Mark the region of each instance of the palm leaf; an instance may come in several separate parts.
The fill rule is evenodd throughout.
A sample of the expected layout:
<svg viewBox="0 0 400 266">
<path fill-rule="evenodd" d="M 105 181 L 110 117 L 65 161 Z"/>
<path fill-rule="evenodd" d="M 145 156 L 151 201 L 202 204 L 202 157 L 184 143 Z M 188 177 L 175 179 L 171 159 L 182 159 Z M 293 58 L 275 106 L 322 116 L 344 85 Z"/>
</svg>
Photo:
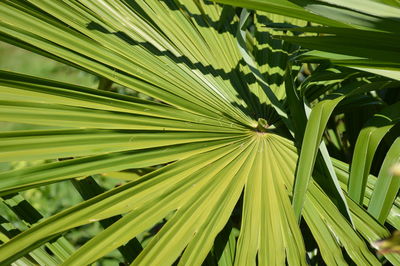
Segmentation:
<svg viewBox="0 0 400 266">
<path fill-rule="evenodd" d="M 385 108 L 379 113 L 375 115 L 372 119 L 368 121 L 364 129 L 360 132 L 360 136 L 358 137 L 352 162 L 352 168 L 349 180 L 349 196 L 355 201 L 361 203 L 362 201 L 368 175 L 372 162 L 374 153 L 382 139 L 386 134 L 400 119 L 398 111 L 400 105 L 395 104 Z"/>
<path fill-rule="evenodd" d="M 318 15 L 288 1 L 248 1 L 246 7 L 260 7 L 280 15 L 244 11 L 239 19 L 235 9 L 206 1 L 109 1 L 61 1 L 6 1 L 0 2 L 0 11 L 3 15 L 0 24 L 1 39 L 95 74 L 108 82 L 113 82 L 152 97 L 153 101 L 4 71 L 0 71 L 0 111 L 2 121 L 50 126 L 50 129 L 6 132 L 0 134 L 0 157 L 1 161 L 48 159 L 48 163 L 0 172 L 0 195 L 4 196 L 56 182 L 124 170 L 158 166 L 155 170 L 102 193 L 91 194 L 82 202 L 37 223 L 0 246 L 0 263 L 9 264 L 32 253 L 52 239 L 74 228 L 117 216 L 105 229 L 88 241 L 75 252 L 60 261 L 65 265 L 84 265 L 92 263 L 133 239 L 165 218 L 165 223 L 133 261 L 132 265 L 201 264 L 219 248 L 224 250 L 216 259 L 228 265 L 242 265 L 307 264 L 306 242 L 297 220 L 302 212 L 305 223 L 316 241 L 322 257 L 328 264 L 342 264 L 349 259 L 360 265 L 378 264 L 380 260 L 369 250 L 365 239 L 375 241 L 389 232 L 370 217 L 366 210 L 346 198 L 338 185 L 347 193 L 347 180 L 355 181 L 342 162 L 331 161 L 327 151 L 322 148 L 322 156 L 313 173 L 319 145 L 329 117 L 344 96 L 337 98 L 324 113 L 323 107 L 333 101 L 322 97 L 328 91 L 314 87 L 310 98 L 322 101 L 313 107 L 308 122 L 301 88 L 293 77 L 301 69 L 288 61 L 299 52 L 299 47 L 280 40 L 272 40 L 272 34 L 283 31 L 264 27 L 264 23 L 306 26 L 306 21 L 289 19 L 281 16 L 286 15 L 336 27 L 350 27 L 347 21 L 338 21 Z M 353 88 L 365 83 L 360 93 L 381 89 L 368 78 L 346 87 L 323 78 L 318 81 L 330 85 L 342 95 L 353 95 Z M 391 223 L 400 203 L 395 199 L 387 220 Z M 218 241 L 225 227 L 229 229 L 229 241 L 222 244 Z M 328 181 L 322 182 L 324 174 L 325 166 L 330 174 Z M 306 156 L 306 147 L 312 142 L 312 151 Z M 342 210 L 342 204 L 348 204 L 347 213 Z M 392 256 L 387 258 L 396 263 L 399 258 Z M 231 235 L 239 228 L 238 239 Z M 349 185 L 349 194 L 353 196 L 353 185 Z M 82 194 L 90 192 L 76 186 Z M 361 74 L 353 71 L 349 75 L 353 77 Z M 246 27 L 252 18 L 254 26 Z M 362 199 L 371 197 L 369 192 Z"/>
<path fill-rule="evenodd" d="M 389 151 L 386 156 L 383 164 L 380 170 L 377 183 L 372 195 L 371 200 L 368 207 L 369 212 L 382 223 L 386 220 L 398 191 L 399 191 L 399 185 L 396 179 L 396 174 L 390 171 L 391 167 L 397 163 L 399 159 L 399 137 L 393 143 Z"/>
</svg>

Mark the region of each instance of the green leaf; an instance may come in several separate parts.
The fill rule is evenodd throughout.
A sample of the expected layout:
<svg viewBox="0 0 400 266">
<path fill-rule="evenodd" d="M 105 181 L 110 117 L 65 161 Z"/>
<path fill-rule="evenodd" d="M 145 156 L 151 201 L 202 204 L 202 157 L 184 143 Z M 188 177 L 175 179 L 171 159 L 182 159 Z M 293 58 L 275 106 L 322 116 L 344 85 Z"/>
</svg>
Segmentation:
<svg viewBox="0 0 400 266">
<path fill-rule="evenodd" d="M 334 109 L 339 113 L 367 106 L 397 106 L 396 83 L 367 73 L 325 65 L 291 65 L 288 61 L 305 49 L 270 36 L 277 34 L 307 42 L 313 47 L 331 52 L 327 57 L 352 67 L 385 71 L 389 77 L 398 68 L 397 49 L 398 38 L 393 30 L 399 22 L 391 16 L 399 9 L 392 0 L 367 0 L 365 6 L 339 1 L 300 1 L 276 0 L 231 1 L 230 3 L 265 10 L 239 15 L 239 10 L 208 1 L 176 0 L 98 1 L 94 0 L 0 1 L 0 39 L 96 75 L 101 81 L 98 88 L 122 86 L 124 93 L 138 92 L 154 102 L 112 92 L 87 88 L 0 70 L 0 119 L 6 122 L 44 126 L 45 130 L 25 130 L 0 133 L 0 159 L 6 163 L 0 175 L 0 196 L 53 183 L 93 175 L 100 186 L 103 178 L 124 176 L 126 183 L 103 192 L 87 184 L 88 179 L 74 182 L 87 200 L 50 216 L 9 240 L 1 234 L 0 264 L 20 263 L 55 238 L 78 227 L 110 218 L 108 225 L 123 216 L 86 242 L 72 255 L 64 255 L 65 264 L 85 265 L 95 262 L 136 237 L 149 236 L 142 244 L 144 248 L 131 264 L 157 264 L 200 265 L 209 257 L 214 263 L 244 265 L 306 265 L 308 259 L 322 258 L 326 264 L 376 265 L 380 262 L 367 243 L 388 236 L 388 230 L 372 218 L 363 206 L 368 206 L 374 187 L 379 185 L 375 177 L 366 176 L 362 207 L 345 197 L 349 175 L 345 156 L 351 149 L 340 135 L 344 130 L 343 124 L 326 123 Z M 396 197 L 392 202 L 386 221 L 394 227 L 399 227 L 400 200 Z M 337 135 L 334 141 L 338 150 L 332 153 L 320 145 L 325 128 Z M 297 37 L 295 26 L 307 26 L 307 20 L 327 26 L 322 28 L 300 28 L 308 37 Z M 34 160 L 48 160 L 34 166 L 19 165 L 15 168 L 9 162 Z M 305 104 L 314 103 L 318 101 L 307 123 Z M 305 54 L 303 60 L 320 60 L 321 52 Z M 221 244 L 217 242 L 226 228 L 229 234 Z M 386 255 L 392 264 L 400 262 L 395 255 Z M 43 265 L 57 263 L 38 257 Z M 371 152 L 370 157 L 384 158 L 379 153 Z M 148 231 L 162 220 L 162 227 Z M 305 224 L 297 224 L 302 212 Z M 296 210 L 290 205 L 294 197 Z M 330 159 L 330 153 L 341 160 Z M 317 250 L 311 254 L 305 247 Z M 132 171 L 140 174 L 125 176 Z"/>
<path fill-rule="evenodd" d="M 347 55 L 354 57 L 366 58 L 378 61 L 399 64 L 399 53 L 396 45 L 400 39 L 397 35 L 390 33 L 386 33 L 371 31 L 354 29 L 327 27 L 306 27 L 304 28 L 289 28 L 290 31 L 296 31 L 321 34 L 323 36 L 275 36 L 281 39 L 296 43 L 305 47 L 322 51 Z M 374 39 L 383 39 L 386 41 L 379 44 L 373 44 L 369 42 Z"/>
<path fill-rule="evenodd" d="M 78 129 L 67 129 L 69 130 L 23 131 L 0 133 L 0 161 L 27 160 L 52 159 L 70 157 L 77 157 L 125 151 L 139 150 L 164 147 L 183 144 L 200 142 L 224 140 L 234 140 L 238 136 L 235 134 L 211 133 L 204 132 L 198 133 L 193 132 L 149 131 L 118 130 Z"/>
<path fill-rule="evenodd" d="M 109 217 L 128 212 L 135 209 L 144 211 L 148 210 L 149 206 L 163 206 L 164 212 L 157 211 L 152 213 L 157 216 L 150 220 L 146 219 L 142 220 L 144 226 L 143 230 L 155 223 L 169 212 L 173 210 L 175 206 L 193 192 L 187 189 L 188 187 L 197 190 L 202 186 L 192 186 L 201 180 L 201 176 L 193 174 L 197 171 L 207 166 L 211 163 L 231 152 L 240 145 L 238 144 L 232 147 L 232 145 L 183 160 L 176 162 L 144 176 L 140 179 L 115 188 L 100 195 L 57 214 L 42 222 L 37 224 L 0 247 L 0 261 L 11 261 L 25 254 L 37 246 L 45 242 L 50 237 L 63 232 L 71 228 L 90 223 Z M 170 204 L 166 205 L 164 201 L 160 201 L 159 197 L 168 196 L 174 199 Z M 121 219 L 117 223 L 129 222 L 129 219 Z M 116 227 L 112 226 L 105 230 L 111 230 Z M 215 169 L 207 167 L 211 172 Z M 63 162 L 69 162 L 74 160 L 68 160 Z M 113 249 L 118 248 L 117 244 Z M 124 230 L 123 235 L 127 234 Z"/>
<path fill-rule="evenodd" d="M 166 146 L 159 148 L 153 148 L 136 151 L 131 151 L 92 156 L 34 166 L 6 172 L 0 173 L 0 195 L 2 195 L 60 181 L 77 177 L 127 169 L 130 168 L 139 168 L 172 162 L 176 160 L 186 158 L 196 154 L 211 150 L 237 142 L 241 138 L 237 138 L 236 141 L 226 140 L 211 142 L 207 141 L 205 142 Z"/>
<path fill-rule="evenodd" d="M 371 215 L 375 217 L 380 223 L 384 223 L 386 220 L 400 187 L 400 181 L 398 177 L 391 169 L 394 165 L 400 161 L 400 138 L 397 138 L 391 146 L 387 154 L 380 170 L 376 184 L 368 206 L 368 210 Z"/>
<path fill-rule="evenodd" d="M 288 0 L 272 0 L 267 2 L 260 0 L 253 0 L 249 1 L 245 0 L 212 0 L 215 2 L 223 4 L 226 4 L 243 7 L 245 8 L 259 10 L 267 12 L 300 19 L 307 20 L 322 24 L 331 25 L 340 25 L 341 23 L 334 20 L 328 19 L 321 16 L 316 15 L 306 10 L 292 1 Z"/>
<path fill-rule="evenodd" d="M 313 13 L 335 21 L 344 23 L 355 26 L 380 30 L 385 30 L 394 32 L 394 29 L 398 27 L 400 22 L 396 19 L 400 14 L 400 8 L 377 1 L 373 0 L 354 0 L 350 1 L 338 0 L 323 0 L 317 1 L 293 0 L 293 2 L 303 7 L 308 11 Z"/>
<path fill-rule="evenodd" d="M 326 99 L 315 106 L 312 110 L 305 130 L 301 153 L 300 153 L 298 169 L 294 188 L 293 203 L 293 208 L 294 208 L 297 220 L 300 220 L 301 214 L 305 199 L 306 192 L 310 181 L 321 140 L 322 140 L 322 136 L 329 118 L 334 109 L 345 96 L 340 96 L 334 99 Z"/>
<path fill-rule="evenodd" d="M 400 103 L 396 103 L 383 109 L 382 111 L 374 115 L 373 119 L 370 119 L 360 133 L 356 143 L 351 165 L 351 169 L 348 186 L 348 192 L 350 197 L 357 203 L 361 203 L 364 196 L 367 179 L 375 152 L 382 139 L 386 134 L 400 119 Z"/>
<path fill-rule="evenodd" d="M 86 178 L 81 180 L 71 180 L 74 186 L 84 199 L 87 200 L 96 196 L 106 191 L 91 177 Z M 118 249 L 124 258 L 127 263 L 132 262 L 143 249 L 139 241 L 135 238 L 129 240 L 126 244 L 118 248 Z M 117 221 L 123 217 L 121 216 L 115 216 L 99 221 L 99 222 L 103 228 L 107 228 Z"/>
</svg>

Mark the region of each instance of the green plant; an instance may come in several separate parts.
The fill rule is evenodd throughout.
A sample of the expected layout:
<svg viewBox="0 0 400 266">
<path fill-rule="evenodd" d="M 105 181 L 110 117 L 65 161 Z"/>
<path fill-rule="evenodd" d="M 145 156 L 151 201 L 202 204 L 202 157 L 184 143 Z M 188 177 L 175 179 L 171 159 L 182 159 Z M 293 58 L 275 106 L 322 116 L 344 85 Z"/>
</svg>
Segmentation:
<svg viewBox="0 0 400 266">
<path fill-rule="evenodd" d="M 400 257 L 396 254 L 376 255 L 369 243 L 388 236 L 393 228 L 399 229 L 399 180 L 388 171 L 399 159 L 399 123 L 400 117 L 398 35 L 395 31 L 400 25 L 398 1 L 314 1 L 262 0 L 244 1 L 216 1 L 259 10 L 247 11 L 207 1 L 177 0 L 120 0 L 51 0 L 6 0 L 0 2 L 0 39 L 102 77 L 102 91 L 0 70 L 0 116 L 3 121 L 61 127 L 54 130 L 4 132 L 0 134 L 0 160 L 7 161 L 54 160 L 48 163 L 0 173 L 0 196 L 8 199 L 22 191 L 70 179 L 85 201 L 45 219 L 28 222 L 29 229 L 15 236 L 3 228 L 0 262 L 82 265 L 91 263 L 118 248 L 127 263 L 135 265 L 201 264 L 242 265 L 301 265 L 311 263 L 373 265 L 388 261 L 399 265 Z M 74 228 L 99 221 L 105 229 L 75 251 L 59 236 Z M 106 192 L 96 181 L 96 175 L 110 172 L 130 180 Z M 154 101 L 106 91 L 113 82 L 152 97 Z M 135 238 L 159 223 L 160 227 L 150 231 L 148 242 Z M 31 208 L 13 210 L 21 216 Z M 119 171 L 138 171 L 138 176 Z M 54 253 L 45 252 L 44 245 Z"/>
</svg>

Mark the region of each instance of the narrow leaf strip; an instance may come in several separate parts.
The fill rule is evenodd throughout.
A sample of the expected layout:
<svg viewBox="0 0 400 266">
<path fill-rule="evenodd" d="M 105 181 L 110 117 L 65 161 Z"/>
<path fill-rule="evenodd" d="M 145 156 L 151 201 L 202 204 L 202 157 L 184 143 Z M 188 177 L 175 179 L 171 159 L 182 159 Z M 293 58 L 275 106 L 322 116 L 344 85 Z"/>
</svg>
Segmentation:
<svg viewBox="0 0 400 266">
<path fill-rule="evenodd" d="M 383 109 L 380 113 L 375 114 L 373 118 L 369 120 L 365 126 L 361 131 L 356 143 L 352 160 L 348 188 L 348 194 L 357 203 L 361 204 L 364 196 L 367 179 L 375 152 L 379 144 L 388 131 L 397 123 L 400 121 L 400 103 L 396 103 Z"/>
<path fill-rule="evenodd" d="M 396 175 L 392 170 L 391 172 L 392 167 L 400 162 L 400 137 L 394 141 L 385 158 L 382 166 L 379 173 L 378 178 L 376 183 L 369 203 L 368 208 L 369 213 L 373 216 L 382 224 L 385 222 L 400 188 L 400 179 L 398 174 Z"/>
</svg>

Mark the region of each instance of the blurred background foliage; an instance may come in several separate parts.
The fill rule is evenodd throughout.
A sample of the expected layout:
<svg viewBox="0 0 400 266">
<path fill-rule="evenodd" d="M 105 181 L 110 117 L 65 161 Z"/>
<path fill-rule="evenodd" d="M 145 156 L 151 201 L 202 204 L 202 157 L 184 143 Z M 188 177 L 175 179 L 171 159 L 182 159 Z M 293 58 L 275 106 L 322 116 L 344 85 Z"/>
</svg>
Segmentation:
<svg viewBox="0 0 400 266">
<path fill-rule="evenodd" d="M 41 77 L 74 84 L 94 88 L 97 86 L 99 81 L 97 77 L 78 69 L 66 65 L 45 57 L 3 42 L 0 42 L 0 65 L 1 69 Z"/>
<path fill-rule="evenodd" d="M 42 56 L 6 43 L 0 41 L 0 69 L 69 83 L 93 88 L 97 88 L 100 82 L 99 77 Z M 24 199 L 28 201 L 44 218 L 49 217 L 61 211 L 82 201 L 83 199 L 70 181 L 66 181 L 28 190 L 20 193 Z M 65 237 L 77 248 L 98 233 L 103 230 L 100 223 L 93 223 L 75 229 L 67 233 Z M 115 172 L 104 174 L 112 178 L 103 178 L 100 174 L 96 179 L 105 189 L 109 189 L 121 183 L 124 179 L 134 177 L 134 173 L 125 173 Z M 21 230 L 26 230 L 26 224 L 11 211 L 5 200 L 0 202 L 0 213 L 17 229 Z M 0 131 L 48 129 L 51 127 L 37 125 L 4 122 L 0 122 Z M 0 162 L 0 172 L 10 170 L 26 167 L 26 166 L 40 164 L 46 161 L 41 161 L 19 162 Z M 119 252 L 116 250 L 96 263 L 99 265 L 115 265 L 123 259 Z M 123 94 L 133 95 L 145 98 L 145 96 L 136 92 L 116 84 L 108 84 L 108 89 Z"/>
</svg>

